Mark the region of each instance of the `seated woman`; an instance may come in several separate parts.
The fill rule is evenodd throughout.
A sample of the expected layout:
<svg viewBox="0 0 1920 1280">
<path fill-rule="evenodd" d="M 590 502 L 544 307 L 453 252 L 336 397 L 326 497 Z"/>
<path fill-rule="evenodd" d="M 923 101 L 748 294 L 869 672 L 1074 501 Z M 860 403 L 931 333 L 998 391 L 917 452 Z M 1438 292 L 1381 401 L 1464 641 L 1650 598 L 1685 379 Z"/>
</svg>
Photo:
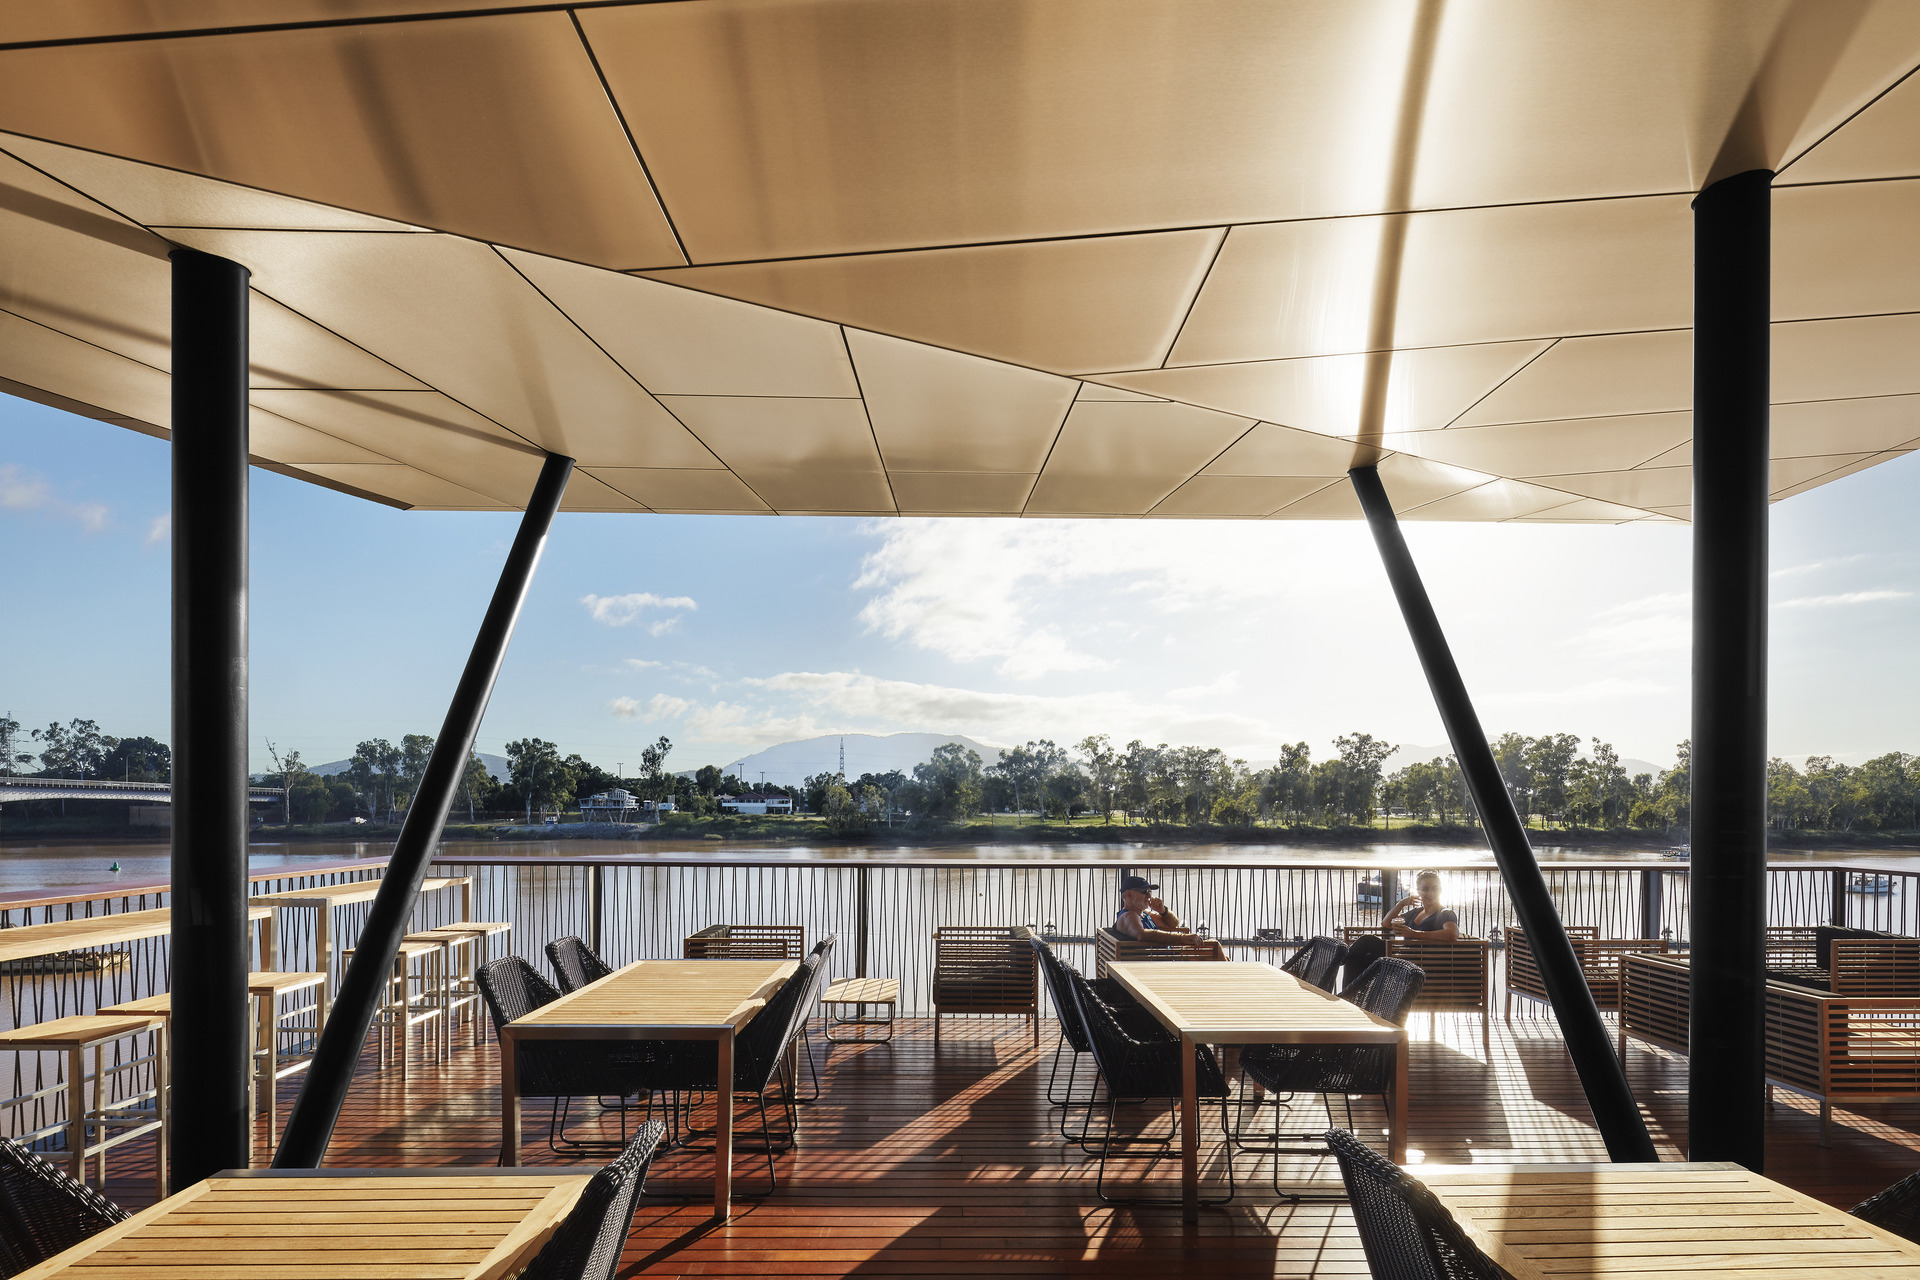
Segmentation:
<svg viewBox="0 0 1920 1280">
<path fill-rule="evenodd" d="M 1461 937 L 1456 913 L 1441 904 L 1441 878 L 1438 872 L 1427 870 L 1419 873 L 1416 879 L 1417 894 L 1405 898 L 1385 915 L 1393 932 L 1400 937 L 1411 941 L 1442 942 L 1456 941 Z"/>
<path fill-rule="evenodd" d="M 1121 879 L 1121 907 L 1116 916 L 1114 931 L 1123 936 L 1148 945 L 1168 945 L 1175 942 L 1190 943 L 1196 940 L 1193 934 L 1154 892 L 1160 887 L 1137 875 L 1128 875 Z M 1227 960 L 1224 948 L 1218 940 L 1210 940 L 1214 960 Z"/>
<path fill-rule="evenodd" d="M 1395 935 L 1411 941 L 1452 942 L 1460 937 L 1457 914 L 1441 904 L 1441 877 L 1436 871 L 1421 871 L 1416 878 L 1417 894 L 1404 898 L 1383 915 L 1382 933 Z M 1383 936 L 1366 935 L 1350 943 L 1343 970 L 1343 983 L 1351 983 L 1375 961 L 1386 954 L 1387 946 Z"/>
</svg>

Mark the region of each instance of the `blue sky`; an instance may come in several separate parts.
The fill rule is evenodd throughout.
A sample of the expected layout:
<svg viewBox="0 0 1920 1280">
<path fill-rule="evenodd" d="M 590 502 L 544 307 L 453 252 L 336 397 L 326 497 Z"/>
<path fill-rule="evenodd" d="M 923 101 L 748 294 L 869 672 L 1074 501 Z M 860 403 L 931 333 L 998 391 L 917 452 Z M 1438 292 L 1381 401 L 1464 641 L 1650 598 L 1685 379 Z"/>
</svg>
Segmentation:
<svg viewBox="0 0 1920 1280">
<path fill-rule="evenodd" d="M 958 732 L 995 743 L 1087 735 L 1220 746 L 1255 761 L 1298 739 L 1325 755 L 1335 735 L 1360 729 L 1408 745 L 1445 741 L 1363 525 L 1347 523 L 960 521 L 561 515 L 480 737 L 484 751 L 531 733 L 612 768 L 663 732 L 675 741 L 672 768 L 724 762 L 777 741 L 834 732 Z M 256 470 L 253 483 L 252 722 L 256 767 L 265 768 L 267 739 L 314 762 L 340 758 L 362 739 L 436 730 L 518 517 L 396 511 Z M 168 452 L 160 440 L 0 396 L 0 708 L 31 726 L 82 715 L 119 735 L 168 736 Z M 1687 731 L 1687 529 L 1409 524 L 1407 533 L 1489 731 L 1572 732 L 1613 742 L 1623 754 L 1665 763 Z M 1890 750 L 1920 750 L 1920 697 L 1910 660 L 1920 636 L 1913 457 L 1859 474 L 1774 507 L 1772 751 L 1859 759 Z"/>
</svg>

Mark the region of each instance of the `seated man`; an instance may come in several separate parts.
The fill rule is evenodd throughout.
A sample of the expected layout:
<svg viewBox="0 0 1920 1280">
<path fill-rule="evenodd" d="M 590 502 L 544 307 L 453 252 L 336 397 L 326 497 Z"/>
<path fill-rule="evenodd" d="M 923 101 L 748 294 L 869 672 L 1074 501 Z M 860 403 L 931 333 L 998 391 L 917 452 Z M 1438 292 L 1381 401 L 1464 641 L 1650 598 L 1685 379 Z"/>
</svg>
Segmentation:
<svg viewBox="0 0 1920 1280">
<path fill-rule="evenodd" d="M 1193 934 L 1154 892 L 1160 887 L 1137 875 L 1127 875 L 1120 882 L 1122 904 L 1113 927 L 1116 933 L 1147 945 L 1170 945 L 1176 942 L 1189 943 L 1197 940 Z M 1223 961 L 1227 959 L 1223 946 L 1217 939 L 1208 943 L 1213 952 L 1213 959 Z"/>
</svg>

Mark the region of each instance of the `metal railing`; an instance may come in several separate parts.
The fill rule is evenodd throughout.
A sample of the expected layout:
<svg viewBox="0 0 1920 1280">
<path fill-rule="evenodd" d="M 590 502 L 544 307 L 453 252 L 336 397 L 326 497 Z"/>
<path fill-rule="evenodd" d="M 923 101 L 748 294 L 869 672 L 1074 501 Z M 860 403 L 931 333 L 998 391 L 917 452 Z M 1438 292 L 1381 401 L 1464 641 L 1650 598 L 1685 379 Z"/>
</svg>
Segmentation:
<svg viewBox="0 0 1920 1280">
<path fill-rule="evenodd" d="M 615 965 L 646 958 L 679 957 L 685 936 L 717 924 L 801 924 L 810 942 L 838 933 L 832 975 L 897 977 L 904 1016 L 929 1013 L 934 931 L 943 924 L 1031 924 L 1059 939 L 1069 960 L 1091 967 L 1093 931 L 1113 920 L 1118 864 L 1034 861 L 563 857 L 487 855 L 437 860 L 430 874 L 473 877 L 473 918 L 512 923 L 503 945 L 545 972 L 544 943 L 577 934 Z M 1286 939 L 1372 922 L 1412 884 L 1413 869 L 1320 862 L 1156 863 L 1142 859 L 1123 868 L 1152 879 L 1189 922 L 1222 939 L 1237 959 L 1278 959 Z M 28 1025 L 167 990 L 168 939 L 159 938 L 0 966 L 6 1026 Z M 1542 868 L 1565 923 L 1594 926 L 1607 937 L 1688 937 L 1691 874 L 1683 863 L 1561 863 Z M 1770 924 L 1840 924 L 1920 934 L 1920 873 L 1839 865 L 1794 864 L 1769 867 Z M 166 906 L 168 885 L 158 882 L 0 899 L 0 929 Z M 1516 922 L 1496 870 L 1490 866 L 1446 870 L 1445 896 L 1467 934 L 1488 938 Z M 311 868 L 275 868 L 252 878 L 252 893 L 261 894 L 376 877 L 385 870 L 385 858 Z M 292 911 L 280 916 L 280 968 L 299 971 L 315 967 L 312 911 Z M 14 1099 L 37 1092 L 60 1078 L 55 1055 L 20 1053 L 11 1067 Z M 58 1098 L 0 1108 L 0 1132 L 38 1132 L 59 1118 Z M 416 928 L 446 922 L 458 914 L 456 894 L 426 895 L 415 915 Z M 368 907 L 338 908 L 335 937 L 343 948 L 356 937 Z M 115 1097 L 152 1087 L 141 1068 L 117 1086 Z"/>
</svg>

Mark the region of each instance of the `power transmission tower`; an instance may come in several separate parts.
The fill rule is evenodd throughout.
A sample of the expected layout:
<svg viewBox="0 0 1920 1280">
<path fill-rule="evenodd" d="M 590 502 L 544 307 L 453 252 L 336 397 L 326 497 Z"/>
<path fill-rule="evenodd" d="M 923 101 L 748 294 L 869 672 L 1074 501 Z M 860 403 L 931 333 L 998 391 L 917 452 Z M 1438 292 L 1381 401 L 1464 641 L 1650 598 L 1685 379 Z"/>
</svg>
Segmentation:
<svg viewBox="0 0 1920 1280">
<path fill-rule="evenodd" d="M 843 780 L 846 772 L 845 759 L 845 749 L 844 736 L 839 739 L 839 764 L 838 771 Z"/>
</svg>

